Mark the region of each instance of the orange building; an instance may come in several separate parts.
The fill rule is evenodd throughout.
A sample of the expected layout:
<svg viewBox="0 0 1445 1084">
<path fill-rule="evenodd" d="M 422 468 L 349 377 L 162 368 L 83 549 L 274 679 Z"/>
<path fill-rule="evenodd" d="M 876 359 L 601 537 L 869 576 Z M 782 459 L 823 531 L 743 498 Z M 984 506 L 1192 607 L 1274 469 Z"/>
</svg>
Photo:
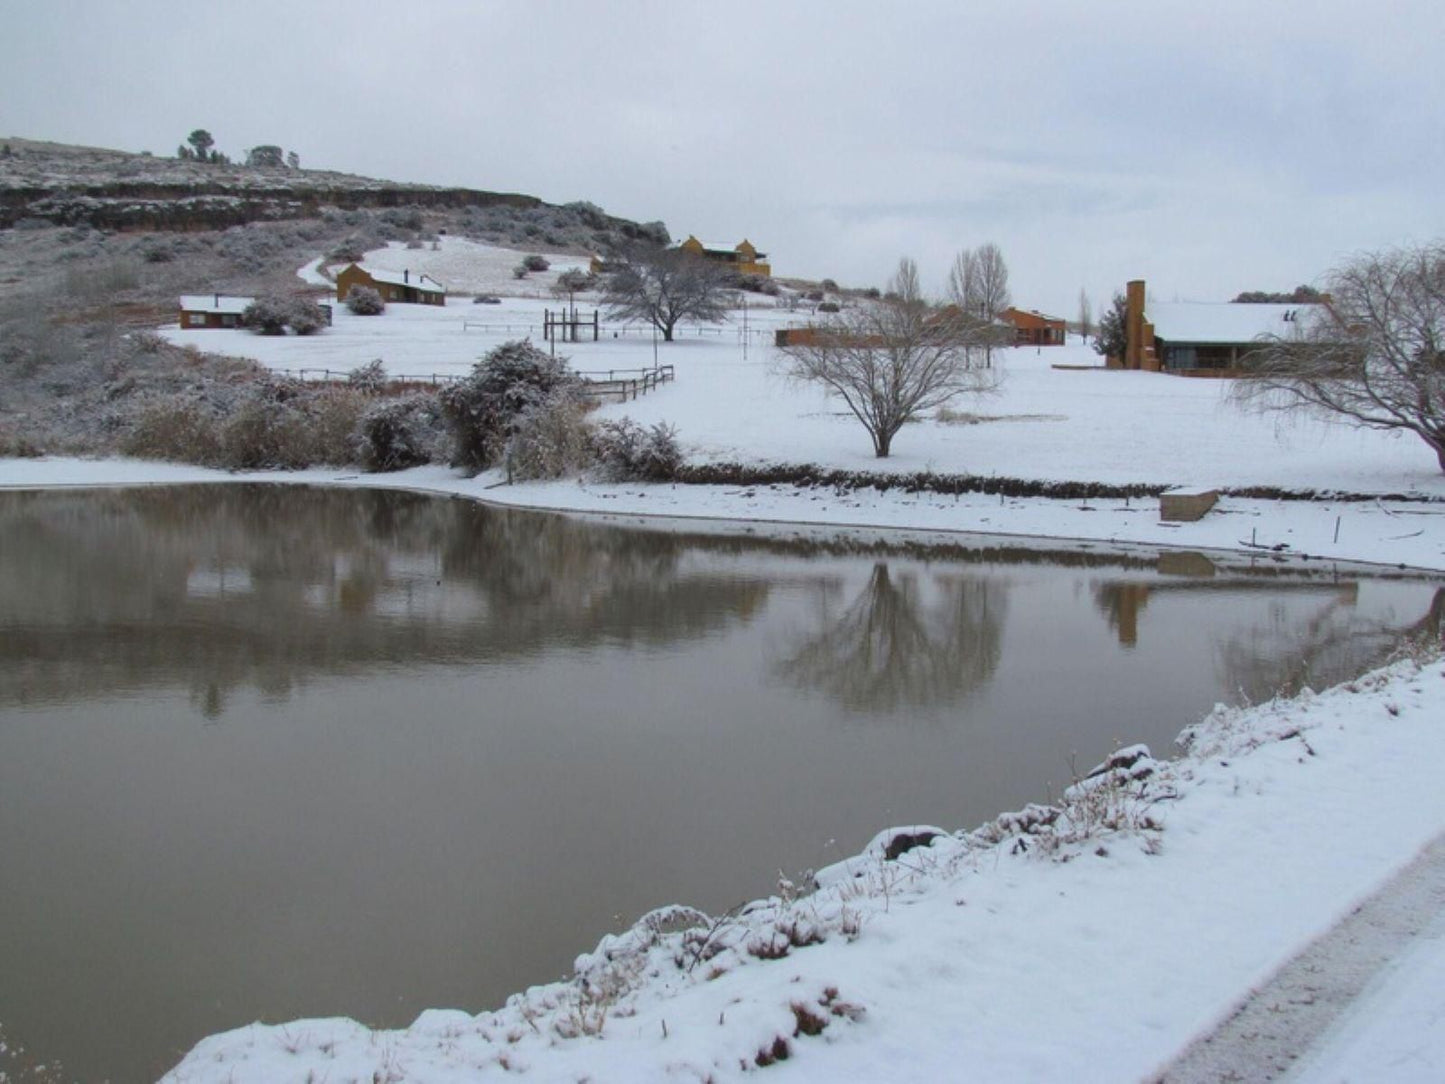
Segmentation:
<svg viewBox="0 0 1445 1084">
<path fill-rule="evenodd" d="M 208 295 L 182 295 L 179 300 L 180 317 L 179 321 L 181 328 L 235 328 L 241 326 L 243 314 L 254 299 L 250 297 L 228 296 L 217 293 Z"/>
<path fill-rule="evenodd" d="M 344 302 L 353 286 L 363 286 L 376 290 L 385 302 L 445 305 L 446 290 L 439 282 L 422 273 L 412 279 L 408 269 L 399 273 L 362 268 L 359 264 L 352 263 L 336 275 L 337 300 Z"/>
<path fill-rule="evenodd" d="M 726 265 L 728 269 L 739 273 L 771 277 L 771 266 L 766 262 L 766 253 L 760 252 L 746 239 L 734 246 L 723 244 L 707 244 L 700 241 L 694 236 L 690 236 L 678 245 L 678 249 L 710 261 Z"/>
<path fill-rule="evenodd" d="M 1010 306 L 1001 315 L 1002 319 L 1013 325 L 1015 332 L 1015 345 L 1043 346 L 1064 345 L 1066 337 L 1066 323 L 1064 319 L 1048 316 L 1033 310 L 1021 310 Z"/>
</svg>

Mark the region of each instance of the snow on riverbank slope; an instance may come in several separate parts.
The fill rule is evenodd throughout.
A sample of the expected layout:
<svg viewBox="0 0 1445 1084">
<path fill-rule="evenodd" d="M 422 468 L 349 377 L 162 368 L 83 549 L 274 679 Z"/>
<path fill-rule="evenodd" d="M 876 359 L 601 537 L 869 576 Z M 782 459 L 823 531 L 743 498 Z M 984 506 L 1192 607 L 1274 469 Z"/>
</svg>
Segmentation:
<svg viewBox="0 0 1445 1084">
<path fill-rule="evenodd" d="M 547 1081 L 736 1080 L 762 1064 L 776 1080 L 1137 1080 L 1165 1066 L 1182 1047 L 1445 828 L 1445 790 L 1437 782 L 1445 753 L 1445 663 L 1401 662 L 1336 690 L 1241 711 L 1220 709 L 1186 734 L 1188 752 L 1165 765 L 1124 751 L 1115 770 L 1072 789 L 1057 807 L 1034 807 L 969 833 L 945 834 L 888 859 L 885 833 L 865 854 L 820 873 L 817 893 L 776 897 L 716 921 L 682 908 L 663 909 L 579 959 L 575 981 L 530 989 L 496 1012 L 429 1011 L 407 1030 L 377 1033 L 344 1019 L 246 1027 L 202 1041 L 165 1080 L 173 1082 L 333 1080 L 465 1081 L 521 1077 Z"/>
</svg>

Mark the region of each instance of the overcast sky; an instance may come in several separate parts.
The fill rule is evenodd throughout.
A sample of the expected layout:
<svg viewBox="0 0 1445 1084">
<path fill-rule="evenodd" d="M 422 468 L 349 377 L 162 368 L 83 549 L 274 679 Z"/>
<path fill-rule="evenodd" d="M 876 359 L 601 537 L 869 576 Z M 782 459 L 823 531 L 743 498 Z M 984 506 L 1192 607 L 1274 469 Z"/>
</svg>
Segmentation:
<svg viewBox="0 0 1445 1084">
<path fill-rule="evenodd" d="M 1242 289 L 1285 289 L 1313 280 L 1352 252 L 1445 237 L 1445 6 L 1438 0 L 1236 0 L 989 0 L 936 2 L 495 2 L 451 0 L 205 3 L 0 0 L 0 134 L 170 154 L 193 128 L 205 126 L 233 159 L 257 143 L 298 151 L 303 165 L 411 181 L 530 193 L 555 203 L 586 199 L 627 218 L 665 221 L 675 239 L 751 240 L 771 256 L 775 273 L 882 285 L 902 254 L 917 259 L 926 287 L 939 292 L 955 252 L 992 240 L 1006 255 L 1016 303 L 1074 317 L 1081 286 L 1099 303 L 1131 277 L 1145 277 L 1158 299 L 1227 300 Z"/>
</svg>

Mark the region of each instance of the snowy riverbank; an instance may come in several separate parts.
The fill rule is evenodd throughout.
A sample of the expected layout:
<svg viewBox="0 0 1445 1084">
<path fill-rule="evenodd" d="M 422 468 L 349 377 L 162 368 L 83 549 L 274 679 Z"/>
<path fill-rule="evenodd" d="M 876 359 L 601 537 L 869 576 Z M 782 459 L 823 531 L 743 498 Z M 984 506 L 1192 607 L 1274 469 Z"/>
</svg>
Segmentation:
<svg viewBox="0 0 1445 1084">
<path fill-rule="evenodd" d="M 1159 1069 L 1290 957 L 1354 907 L 1445 828 L 1445 804 L 1433 768 L 1445 751 L 1445 668 L 1409 663 L 1317 697 L 1215 714 L 1195 729 L 1188 754 L 1171 764 L 1144 761 L 1066 802 L 1062 815 L 1036 810 L 972 832 L 947 833 L 888 862 L 874 849 L 821 875 L 818 892 L 769 900 L 722 919 L 668 907 L 579 959 L 575 980 L 531 989 L 494 1013 L 428 1012 L 408 1029 L 380 1033 L 343 1019 L 257 1025 L 205 1039 L 167 1078 L 176 1082 L 321 1079 L 474 1080 L 520 1072 L 539 1080 L 731 1079 L 773 1058 L 772 1074 L 803 1079 L 949 1079 L 962 1063 L 983 1080 L 1136 1079 Z M 11 460 L 0 463 L 0 485 L 45 487 L 262 480 L 349 486 L 390 486 L 631 517 L 645 511 L 688 516 L 791 520 L 796 526 L 717 522 L 718 531 L 803 531 L 866 523 L 904 537 L 970 524 L 1107 543 L 1229 548 L 1248 522 L 1292 539 L 1321 538 L 1341 519 L 1339 550 L 1315 555 L 1443 568 L 1439 529 L 1399 530 L 1429 504 L 1232 502 L 1200 523 L 1166 528 L 1153 507 L 858 492 L 837 497 L 781 488 L 597 486 L 568 483 L 507 487 L 432 467 L 384 478 L 332 471 L 244 476 L 137 461 Z M 1331 1048 L 1358 1061 L 1360 1043 L 1400 1044 L 1399 1029 L 1367 1001 Z M 1418 990 L 1378 1001 L 1398 1020 L 1402 995 L 1421 1013 Z"/>
</svg>

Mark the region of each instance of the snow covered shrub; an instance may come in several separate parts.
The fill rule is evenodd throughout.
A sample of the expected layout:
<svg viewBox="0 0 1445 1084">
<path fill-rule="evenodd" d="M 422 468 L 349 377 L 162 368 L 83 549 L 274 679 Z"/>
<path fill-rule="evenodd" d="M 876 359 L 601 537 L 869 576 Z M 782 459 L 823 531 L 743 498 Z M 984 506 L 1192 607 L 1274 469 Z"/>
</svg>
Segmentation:
<svg viewBox="0 0 1445 1084">
<path fill-rule="evenodd" d="M 142 249 L 142 259 L 147 263 L 153 264 L 168 263 L 175 259 L 175 251 L 168 241 L 154 241 Z"/>
<path fill-rule="evenodd" d="M 271 230 L 253 224 L 231 227 L 223 232 L 217 249 L 218 253 L 228 261 L 250 271 L 260 271 L 276 258 L 284 253 L 286 246 Z"/>
<path fill-rule="evenodd" d="M 44 454 L 42 448 L 27 436 L 14 430 L 6 425 L 0 423 L 0 458 L 35 458 Z"/>
<path fill-rule="evenodd" d="M 312 432 L 306 416 L 292 399 L 261 395 L 246 400 L 222 424 L 220 435 L 219 464 L 231 470 L 265 469 L 300 469 L 312 463 Z"/>
<path fill-rule="evenodd" d="M 193 400 L 179 398 L 155 403 L 145 409 L 129 433 L 121 442 L 120 450 L 126 455 L 141 458 L 168 460 L 207 465 L 220 465 L 219 421 L 212 412 Z"/>
<path fill-rule="evenodd" d="M 242 316 L 242 323 L 260 335 L 283 335 L 288 326 L 298 335 L 310 335 L 326 326 L 326 316 L 318 304 L 302 297 L 287 298 L 274 296 L 259 297 L 247 307 Z"/>
<path fill-rule="evenodd" d="M 514 278 L 518 280 L 525 279 L 528 273 L 527 267 L 523 264 L 519 263 L 513 267 L 512 271 Z"/>
<path fill-rule="evenodd" d="M 304 417 L 307 429 L 307 441 L 294 451 L 294 458 L 303 459 L 307 465 L 315 463 L 337 466 L 355 462 L 355 438 L 361 418 L 374 401 L 370 393 L 349 386 L 331 385 L 308 390 L 297 405 Z"/>
<path fill-rule="evenodd" d="M 377 358 L 350 371 L 347 377 L 347 385 L 354 389 L 373 394 L 381 392 L 389 379 L 381 359 Z"/>
<path fill-rule="evenodd" d="M 241 322 L 256 333 L 264 335 L 284 335 L 290 308 L 287 299 L 275 297 L 260 297 L 253 301 L 244 311 Z"/>
<path fill-rule="evenodd" d="M 475 471 L 485 470 L 499 462 L 524 413 L 557 398 L 576 398 L 580 393 L 581 379 L 568 369 L 564 359 L 553 358 L 526 340 L 504 343 L 487 354 L 467 377 L 444 388 L 439 395 L 443 414 L 455 443 L 454 464 Z"/>
<path fill-rule="evenodd" d="M 533 272 L 542 272 L 547 271 L 550 267 L 550 263 L 543 256 L 536 254 L 530 254 L 525 257 L 522 262 L 522 266 L 528 271 Z"/>
<path fill-rule="evenodd" d="M 326 254 L 326 258 L 331 261 L 357 263 L 361 261 L 368 246 L 366 239 L 354 235 L 347 238 L 338 244 Z"/>
<path fill-rule="evenodd" d="M 365 316 L 382 314 L 385 310 L 385 303 L 378 291 L 370 287 L 358 285 L 353 285 L 349 290 L 345 303 L 352 314 Z"/>
<path fill-rule="evenodd" d="M 370 407 L 360 416 L 354 440 L 355 457 L 364 469 L 375 472 L 396 471 L 428 463 L 442 457 L 445 435 L 439 401 L 435 394 L 427 393 L 381 402 Z"/>
<path fill-rule="evenodd" d="M 302 336 L 313 334 L 327 326 L 328 321 L 325 313 L 317 303 L 305 298 L 298 297 L 291 300 L 287 322 L 295 334 Z"/>
<path fill-rule="evenodd" d="M 817 312 L 821 313 L 834 314 L 838 313 L 841 309 L 837 302 L 825 301 L 817 305 Z"/>
<path fill-rule="evenodd" d="M 505 453 L 505 459 L 510 475 L 517 480 L 555 478 L 576 473 L 586 466 L 590 457 L 589 430 L 585 420 L 586 405 L 577 395 L 559 395 L 527 408 L 518 416 Z"/>
<path fill-rule="evenodd" d="M 677 442 L 675 428 L 662 421 L 646 429 L 630 419 L 602 422 L 593 434 L 592 453 L 598 476 L 605 481 L 665 481 L 674 478 L 682 462 L 682 454 Z"/>
</svg>

